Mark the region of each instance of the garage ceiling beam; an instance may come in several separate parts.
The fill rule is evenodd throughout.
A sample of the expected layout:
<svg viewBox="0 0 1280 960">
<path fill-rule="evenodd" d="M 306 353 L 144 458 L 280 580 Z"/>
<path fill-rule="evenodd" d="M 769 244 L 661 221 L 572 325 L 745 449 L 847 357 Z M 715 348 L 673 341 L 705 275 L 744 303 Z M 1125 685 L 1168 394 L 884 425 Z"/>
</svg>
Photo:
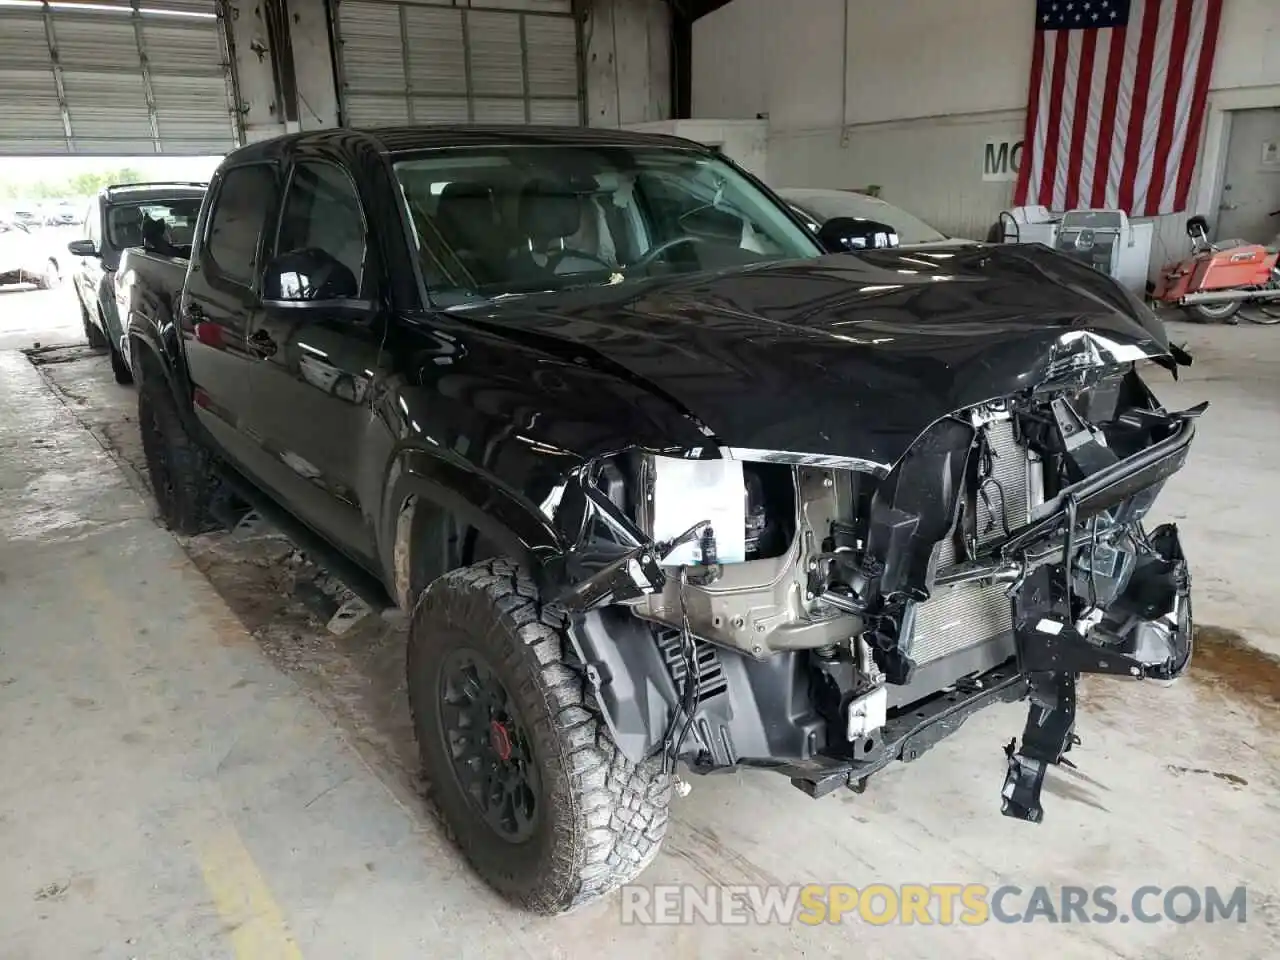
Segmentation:
<svg viewBox="0 0 1280 960">
<path fill-rule="evenodd" d="M 74 152 L 74 135 L 67 100 L 63 74 L 59 54 L 54 25 L 48 0 L 42 4 L 45 33 L 55 87 L 56 94 L 61 116 L 68 153 Z"/>
<path fill-rule="evenodd" d="M 135 41 L 137 48 L 145 98 L 153 140 L 153 148 L 156 153 L 161 153 L 160 134 L 158 115 L 144 38 L 139 0 L 131 0 L 132 12 L 131 16 L 134 28 Z"/>
</svg>

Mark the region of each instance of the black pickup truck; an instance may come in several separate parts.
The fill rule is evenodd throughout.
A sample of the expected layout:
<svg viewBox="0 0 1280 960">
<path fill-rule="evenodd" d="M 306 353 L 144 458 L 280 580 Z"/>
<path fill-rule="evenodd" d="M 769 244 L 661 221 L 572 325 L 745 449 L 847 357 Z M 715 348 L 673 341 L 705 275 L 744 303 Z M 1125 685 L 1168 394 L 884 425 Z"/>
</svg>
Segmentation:
<svg viewBox="0 0 1280 960">
<path fill-rule="evenodd" d="M 86 339 L 92 347 L 108 347 L 113 373 L 118 384 L 132 383 L 124 318 L 117 311 L 117 278 L 124 252 L 130 247 L 145 246 L 154 253 L 185 258 L 189 253 L 189 244 L 206 185 L 197 183 L 138 183 L 104 187 L 91 201 L 84 220 L 84 237 L 68 243 L 69 253 L 78 259 L 72 274 Z"/>
<path fill-rule="evenodd" d="M 1190 581 L 1175 527 L 1143 525 L 1160 485 L 1185 462 L 1199 409 L 1172 413 L 1158 404 L 1141 373 L 1189 362 L 1149 311 L 1106 277 L 1040 246 L 895 246 L 885 224 L 831 220 L 817 234 L 771 191 L 711 150 L 677 139 L 601 130 L 462 127 L 304 133 L 235 151 L 212 179 L 188 261 L 130 250 L 120 278 L 145 451 L 163 519 L 184 534 L 206 528 L 214 496 L 228 489 L 268 510 L 352 584 L 372 583 L 409 613 L 408 693 L 427 781 L 461 848 L 482 875 L 509 898 L 541 913 L 567 910 L 635 876 L 657 852 L 680 761 L 697 774 L 747 765 L 776 769 L 812 796 L 863 785 L 889 762 L 916 758 L 991 702 L 1029 700 L 1027 727 L 1006 751 L 1001 811 L 1038 822 L 1044 772 L 1073 746 L 1076 679 L 1083 672 L 1172 679 L 1191 659 Z"/>
</svg>

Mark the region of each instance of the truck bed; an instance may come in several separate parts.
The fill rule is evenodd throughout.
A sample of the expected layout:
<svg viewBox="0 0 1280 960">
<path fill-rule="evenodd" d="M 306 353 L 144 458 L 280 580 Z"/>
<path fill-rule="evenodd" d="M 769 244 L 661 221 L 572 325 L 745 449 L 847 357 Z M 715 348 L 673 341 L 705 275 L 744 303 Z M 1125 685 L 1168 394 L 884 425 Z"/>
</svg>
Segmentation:
<svg viewBox="0 0 1280 960">
<path fill-rule="evenodd" d="M 141 319 L 145 322 L 163 322 L 163 318 L 176 319 L 190 260 L 184 258 L 167 256 L 139 247 L 125 249 L 122 255 L 116 277 L 116 303 L 122 327 L 127 330 L 131 323 Z"/>
</svg>

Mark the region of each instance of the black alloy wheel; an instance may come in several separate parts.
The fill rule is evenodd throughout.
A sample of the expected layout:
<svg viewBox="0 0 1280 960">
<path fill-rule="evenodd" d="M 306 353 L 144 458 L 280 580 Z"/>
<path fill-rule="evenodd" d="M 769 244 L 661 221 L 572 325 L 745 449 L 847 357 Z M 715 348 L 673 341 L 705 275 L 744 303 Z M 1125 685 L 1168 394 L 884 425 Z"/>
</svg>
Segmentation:
<svg viewBox="0 0 1280 960">
<path fill-rule="evenodd" d="M 494 558 L 444 574 L 429 585 L 412 607 L 406 663 L 408 700 L 421 759 L 426 791 L 450 836 L 483 879 L 513 903 L 540 914 L 561 914 L 598 898 L 638 875 L 657 853 L 667 826 L 672 780 L 659 756 L 632 762 L 616 744 L 574 646 L 568 613 L 543 599 L 531 577 L 510 560 Z"/>
<path fill-rule="evenodd" d="M 511 698 L 489 663 L 476 651 L 464 647 L 450 650 L 441 666 L 439 698 L 439 729 L 459 788 L 473 804 L 478 815 L 502 838 L 513 843 L 525 842 L 535 831 L 539 814 L 538 801 L 541 785 L 529 739 Z"/>
</svg>

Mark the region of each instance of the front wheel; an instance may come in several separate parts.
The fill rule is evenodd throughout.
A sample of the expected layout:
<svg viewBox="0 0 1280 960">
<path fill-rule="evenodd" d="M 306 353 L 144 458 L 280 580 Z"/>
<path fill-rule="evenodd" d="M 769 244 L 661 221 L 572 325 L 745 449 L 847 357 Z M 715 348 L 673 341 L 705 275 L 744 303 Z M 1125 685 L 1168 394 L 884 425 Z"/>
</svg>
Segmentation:
<svg viewBox="0 0 1280 960">
<path fill-rule="evenodd" d="M 84 333 L 90 347 L 95 348 L 101 348 L 107 346 L 107 340 L 103 333 L 93 322 L 90 318 L 90 314 L 86 307 L 81 303 L 80 308 Z"/>
<path fill-rule="evenodd" d="M 1187 309 L 1192 315 L 1202 322 L 1217 323 L 1223 323 L 1234 322 L 1235 314 L 1240 310 L 1241 300 L 1215 304 L 1192 304 Z"/>
<path fill-rule="evenodd" d="M 111 343 L 110 348 L 110 358 L 113 375 L 116 382 L 121 385 L 131 385 L 134 381 L 133 374 L 120 349 Z"/>
<path fill-rule="evenodd" d="M 632 764 L 615 745 L 567 635 L 566 614 L 541 600 L 532 581 L 508 560 L 492 560 L 446 574 L 428 587 L 411 620 L 407 662 L 409 700 L 422 763 L 435 801 L 458 846 L 484 880 L 515 904 L 542 914 L 560 914 L 602 896 L 638 875 L 656 855 L 666 829 L 672 781 L 658 757 Z"/>
</svg>

